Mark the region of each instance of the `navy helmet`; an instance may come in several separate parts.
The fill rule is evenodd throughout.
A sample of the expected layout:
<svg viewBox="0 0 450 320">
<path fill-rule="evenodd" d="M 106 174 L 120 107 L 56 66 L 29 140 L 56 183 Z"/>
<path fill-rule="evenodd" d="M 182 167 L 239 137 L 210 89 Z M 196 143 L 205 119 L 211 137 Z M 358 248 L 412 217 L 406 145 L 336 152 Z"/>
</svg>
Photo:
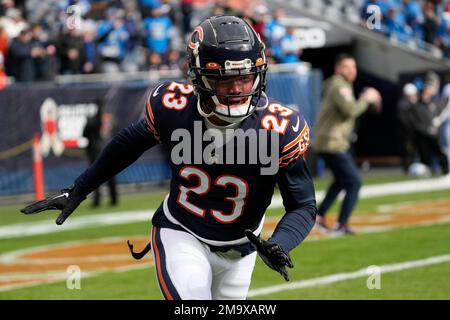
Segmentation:
<svg viewBox="0 0 450 320">
<path fill-rule="evenodd" d="M 261 104 L 261 98 L 267 99 L 264 92 L 266 83 L 266 77 L 267 65 L 264 52 L 265 46 L 260 37 L 248 23 L 238 17 L 224 15 L 210 17 L 195 28 L 190 37 L 187 48 L 187 55 L 189 67 L 189 77 L 194 87 L 200 103 L 208 115 L 215 114 L 220 118 L 229 122 L 240 122 L 254 112 Z M 215 90 L 218 86 L 211 85 L 214 81 L 218 82 L 232 76 L 244 76 L 247 75 L 255 75 L 251 93 L 238 95 L 220 94 Z M 229 102 L 237 98 L 245 99 L 246 103 L 237 108 Z M 228 101 L 224 104 L 218 101 L 220 96 L 222 101 Z"/>
</svg>

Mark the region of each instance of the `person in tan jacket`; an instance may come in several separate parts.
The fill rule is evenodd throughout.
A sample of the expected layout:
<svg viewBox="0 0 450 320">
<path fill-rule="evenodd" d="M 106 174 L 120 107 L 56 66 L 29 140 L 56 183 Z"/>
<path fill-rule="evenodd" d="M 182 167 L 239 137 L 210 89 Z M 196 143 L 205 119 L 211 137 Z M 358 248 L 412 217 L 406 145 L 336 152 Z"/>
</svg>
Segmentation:
<svg viewBox="0 0 450 320">
<path fill-rule="evenodd" d="M 334 180 L 328 189 L 325 197 L 318 209 L 316 224 L 319 229 L 327 233 L 331 231 L 336 234 L 349 234 L 353 233 L 348 225 L 349 218 L 358 198 L 361 182 L 359 171 L 353 158 L 349 152 L 351 135 L 354 129 L 356 118 L 366 111 L 369 107 L 373 107 L 377 112 L 381 112 L 381 96 L 375 88 L 367 88 L 363 90 L 358 99 L 354 98 L 353 85 L 357 75 L 356 61 L 351 55 L 343 54 L 336 59 L 334 75 L 327 79 L 324 86 L 324 97 L 315 130 L 314 147 L 319 156 L 322 157 L 334 176 Z M 332 231 L 325 223 L 325 217 L 326 213 L 342 190 L 346 191 L 337 222 Z"/>
</svg>

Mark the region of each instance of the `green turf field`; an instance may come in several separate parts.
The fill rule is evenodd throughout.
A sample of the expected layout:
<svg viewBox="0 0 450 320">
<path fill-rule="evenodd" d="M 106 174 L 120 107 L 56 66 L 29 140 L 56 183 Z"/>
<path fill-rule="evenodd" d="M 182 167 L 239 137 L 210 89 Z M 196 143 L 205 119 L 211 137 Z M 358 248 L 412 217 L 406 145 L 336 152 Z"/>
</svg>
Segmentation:
<svg viewBox="0 0 450 320">
<path fill-rule="evenodd" d="M 399 270 L 380 274 L 380 289 L 368 289 L 366 283 L 368 276 L 334 282 L 327 284 L 314 284 L 298 289 L 287 287 L 269 294 L 253 295 L 256 289 L 267 288 L 286 284 L 294 286 L 306 280 L 321 278 L 331 275 L 349 273 L 364 269 L 371 265 L 382 266 L 425 259 L 450 254 L 450 221 L 420 225 L 405 225 L 372 233 L 360 233 L 354 236 L 335 238 L 324 237 L 308 239 L 291 253 L 296 268 L 289 270 L 291 281 L 287 283 L 276 273 L 270 270 L 258 258 L 250 290 L 250 299 L 450 299 L 450 282 L 444 279 L 450 279 L 450 261 Z M 51 283 L 12 289 L 2 289 L 1 284 L 6 283 L 13 272 L 1 258 L 14 251 L 55 244 L 60 245 L 70 241 L 83 241 L 114 237 L 148 236 L 151 225 L 145 222 L 135 222 L 117 225 L 107 225 L 22 237 L 0 239 L 0 299 L 162 299 L 157 283 L 154 267 L 149 265 L 126 271 L 103 271 L 89 277 L 81 278 L 81 290 L 71 290 L 67 289 L 65 280 Z M 433 202 L 442 202 L 450 199 L 449 190 L 361 199 L 353 217 L 370 217 L 377 213 L 380 206 L 407 203 L 426 203 L 427 208 L 433 208 Z M 125 211 L 146 210 L 157 207 L 162 199 L 164 192 L 150 194 L 122 196 L 120 206 L 113 208 L 105 207 L 96 210 L 90 209 L 89 200 L 85 202 L 73 216 L 79 217 Z M 10 225 L 46 221 L 52 225 L 57 213 L 46 213 L 30 216 L 25 216 L 19 213 L 20 205 L 13 207 L 0 207 L 0 228 Z M 404 180 L 402 176 L 376 176 L 372 175 L 364 178 L 365 185 Z M 280 208 L 267 211 L 269 217 L 280 217 L 284 211 Z M 316 180 L 317 190 L 323 190 L 326 186 L 327 178 Z M 450 215 L 450 208 L 439 208 L 441 214 Z M 38 263 L 33 273 L 38 273 L 44 270 Z M 335 214 L 338 208 L 337 204 L 332 210 L 331 215 Z M 135 267 L 134 260 L 130 257 L 130 265 Z M 76 258 L 69 264 L 78 264 Z"/>
</svg>

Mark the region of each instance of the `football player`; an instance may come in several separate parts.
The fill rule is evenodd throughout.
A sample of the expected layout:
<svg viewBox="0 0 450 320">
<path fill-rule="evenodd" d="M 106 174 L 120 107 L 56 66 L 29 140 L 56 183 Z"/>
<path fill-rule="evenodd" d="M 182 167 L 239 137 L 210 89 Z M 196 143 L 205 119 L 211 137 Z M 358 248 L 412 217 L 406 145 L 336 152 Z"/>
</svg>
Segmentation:
<svg viewBox="0 0 450 320">
<path fill-rule="evenodd" d="M 53 209 L 62 210 L 55 223 L 62 224 L 90 192 L 137 160 L 143 152 L 161 142 L 171 157 L 172 178 L 169 192 L 152 218 L 151 244 L 159 285 L 165 299 L 246 299 L 257 252 L 265 263 L 288 280 L 286 267 L 293 268 L 289 252 L 304 240 L 315 223 L 316 205 L 313 183 L 303 157 L 309 143 L 309 128 L 301 114 L 267 97 L 265 91 L 267 65 L 264 53 L 265 47 L 256 33 L 244 20 L 233 16 L 214 16 L 203 21 L 192 33 L 187 48 L 191 84 L 172 82 L 159 85 L 150 94 L 145 106 L 145 117 L 121 131 L 105 148 L 95 163 L 77 178 L 72 187 L 62 190 L 61 194 L 31 205 L 21 210 L 27 214 Z M 276 184 L 278 185 L 286 211 L 269 240 L 264 240 L 259 237 L 263 227 L 265 211 L 270 204 Z M 254 158 L 254 153 L 260 154 L 261 150 L 273 150 L 274 144 L 277 168 L 273 174 L 264 174 L 262 170 L 268 164 L 262 157 Z M 203 139 L 180 151 L 182 161 L 175 160 L 181 137 L 187 135 Z M 211 152 L 203 136 L 209 130 L 215 131 L 214 147 Z M 256 129 L 259 134 L 250 139 L 237 139 L 235 132 L 246 133 Z M 276 141 L 264 135 L 275 134 Z M 226 155 L 226 161 L 218 155 Z"/>
</svg>

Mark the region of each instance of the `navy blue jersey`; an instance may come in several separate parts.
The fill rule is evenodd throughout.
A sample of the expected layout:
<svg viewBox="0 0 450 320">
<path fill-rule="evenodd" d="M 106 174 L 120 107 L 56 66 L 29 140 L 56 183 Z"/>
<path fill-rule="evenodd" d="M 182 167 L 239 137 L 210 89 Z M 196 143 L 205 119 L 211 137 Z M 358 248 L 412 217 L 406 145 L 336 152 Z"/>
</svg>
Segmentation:
<svg viewBox="0 0 450 320">
<path fill-rule="evenodd" d="M 171 82 L 160 85 L 153 90 L 147 101 L 145 109 L 145 123 L 149 134 L 163 145 L 171 160 L 172 177 L 169 194 L 164 201 L 164 212 L 169 221 L 179 225 L 205 242 L 214 245 L 228 245 L 241 244 L 248 241 L 242 232 L 247 228 L 259 233 L 262 228 L 264 214 L 271 201 L 275 185 L 279 183 L 287 184 L 283 173 L 291 166 L 306 152 L 309 142 L 309 127 L 301 114 L 271 99 L 262 98 L 258 109 L 241 123 L 239 133 L 249 134 L 242 139 L 235 137 L 216 147 L 205 133 L 207 129 L 203 118 L 197 110 L 198 101 L 192 86 L 184 83 Z M 274 145 L 277 149 L 277 170 L 272 174 L 262 174 L 262 169 L 271 167 L 266 158 L 259 155 L 269 155 L 268 151 L 274 150 Z M 314 199 L 314 189 L 307 186 L 307 191 L 299 202 Z M 289 189 L 280 187 L 283 198 L 287 200 Z M 191 138 L 189 148 L 181 148 L 182 143 L 187 143 Z"/>
</svg>

